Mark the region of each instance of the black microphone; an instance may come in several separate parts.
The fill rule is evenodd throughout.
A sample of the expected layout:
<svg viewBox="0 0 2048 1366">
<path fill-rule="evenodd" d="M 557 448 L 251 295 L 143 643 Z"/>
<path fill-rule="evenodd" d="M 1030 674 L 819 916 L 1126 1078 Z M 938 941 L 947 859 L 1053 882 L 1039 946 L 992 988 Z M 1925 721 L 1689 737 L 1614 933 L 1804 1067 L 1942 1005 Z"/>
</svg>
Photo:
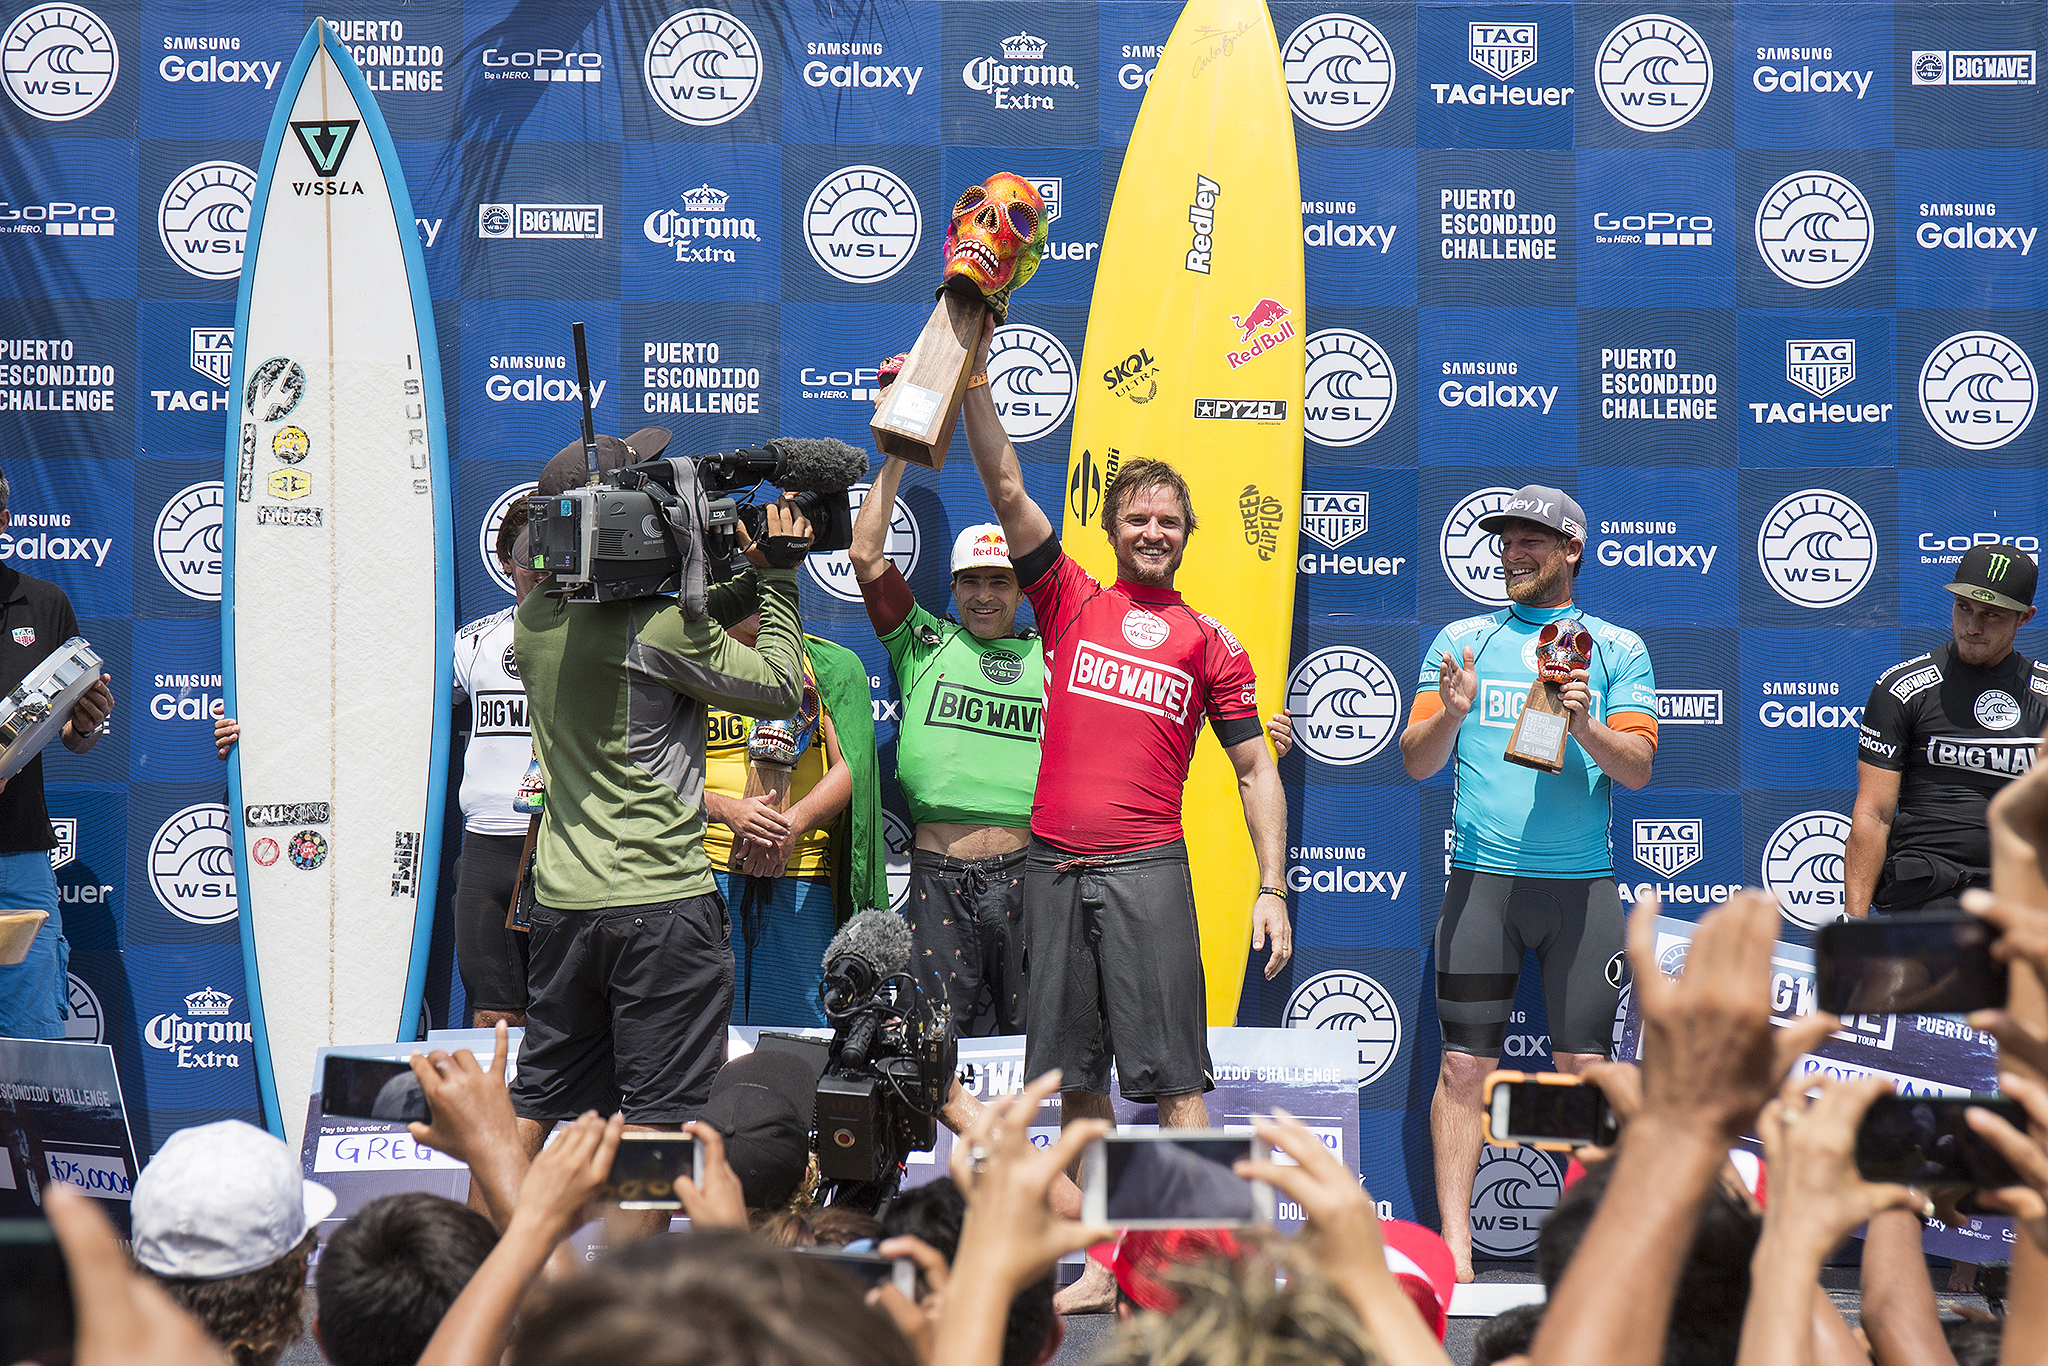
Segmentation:
<svg viewBox="0 0 2048 1366">
<path fill-rule="evenodd" d="M 786 491 L 840 493 L 866 475 L 869 461 L 865 452 L 844 442 L 829 438 L 781 437 L 766 442 L 764 449 L 777 458 L 777 468 L 768 480 Z"/>
<path fill-rule="evenodd" d="M 889 909 L 870 909 L 854 917 L 833 937 L 822 959 L 829 1013 L 835 993 L 842 996 L 841 1010 L 872 994 L 882 981 L 909 966 L 912 934 L 903 918 Z"/>
</svg>

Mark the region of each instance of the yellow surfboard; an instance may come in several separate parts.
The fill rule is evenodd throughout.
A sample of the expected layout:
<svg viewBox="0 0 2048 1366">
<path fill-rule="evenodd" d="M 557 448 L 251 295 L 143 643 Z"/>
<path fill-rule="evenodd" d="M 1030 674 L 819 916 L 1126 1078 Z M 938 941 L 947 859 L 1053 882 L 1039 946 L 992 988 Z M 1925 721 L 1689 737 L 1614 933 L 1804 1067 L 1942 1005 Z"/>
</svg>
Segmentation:
<svg viewBox="0 0 2048 1366">
<path fill-rule="evenodd" d="M 1188 479 L 1200 525 L 1174 584 L 1191 606 L 1224 622 L 1250 652 L 1258 674 L 1261 716 L 1283 705 L 1291 633 L 1302 465 L 1305 292 L 1298 173 L 1291 113 L 1275 34 L 1263 0 L 1190 0 L 1165 47 L 1136 120 L 1105 234 L 1088 325 L 1066 489 L 1062 543 L 1083 566 L 1106 583 L 1115 576 L 1114 556 L 1099 523 L 1102 491 L 1122 461 L 1141 457 L 1168 460 Z M 1230 763 L 1211 735 L 1200 740 L 1186 787 L 1184 822 L 1201 928 L 1210 1025 L 1235 1024 L 1259 876 Z"/>
</svg>

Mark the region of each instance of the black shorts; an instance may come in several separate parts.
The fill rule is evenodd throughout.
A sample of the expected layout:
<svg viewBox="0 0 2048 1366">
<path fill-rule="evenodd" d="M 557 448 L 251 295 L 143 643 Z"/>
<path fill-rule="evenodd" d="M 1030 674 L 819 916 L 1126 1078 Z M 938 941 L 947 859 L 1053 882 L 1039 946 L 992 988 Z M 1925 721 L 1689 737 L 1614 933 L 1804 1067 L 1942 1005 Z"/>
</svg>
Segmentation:
<svg viewBox="0 0 2048 1366">
<path fill-rule="evenodd" d="M 726 1030 L 733 997 L 734 965 L 724 900 L 715 892 L 668 903 L 590 911 L 562 911 L 536 905 L 531 916 L 528 1013 L 510 1098 L 519 1117 L 545 1122 L 572 1118 L 587 1110 L 623 1111 L 629 1123 L 678 1124 L 694 1119 L 707 1098 L 713 1076 L 725 1060 Z"/>
<path fill-rule="evenodd" d="M 1435 941 L 1437 1003 L 1444 1050 L 1486 1057 L 1499 1057 L 1526 949 L 1536 950 L 1540 966 L 1553 1052 L 1606 1055 L 1612 1043 L 1614 1014 L 1627 976 L 1625 919 L 1612 877 L 1564 879 L 1485 873 L 1453 868 L 1447 885 Z"/>
<path fill-rule="evenodd" d="M 1185 842 L 1121 854 L 1076 856 L 1034 837 L 1027 852 L 1025 920 L 1028 950 L 1026 1075 L 1034 1078 L 1055 1067 L 1063 1070 L 1062 1089 L 1109 1094 L 1113 1058 L 1118 1088 L 1126 1099 L 1138 1103 L 1214 1089 L 1207 1042 L 1205 981 Z"/>
<path fill-rule="evenodd" d="M 905 914 L 912 931 L 912 962 L 927 998 L 950 1006 L 955 1032 L 962 1037 L 1018 1034 L 1025 1032 L 1024 897 L 1026 849 L 981 859 L 963 860 L 917 848 L 913 852 Z"/>
<path fill-rule="evenodd" d="M 527 934 L 505 928 L 505 921 L 524 841 L 523 836 L 488 834 L 466 830 L 458 864 L 453 903 L 458 970 L 471 1011 L 523 1012 L 527 1004 Z"/>
</svg>

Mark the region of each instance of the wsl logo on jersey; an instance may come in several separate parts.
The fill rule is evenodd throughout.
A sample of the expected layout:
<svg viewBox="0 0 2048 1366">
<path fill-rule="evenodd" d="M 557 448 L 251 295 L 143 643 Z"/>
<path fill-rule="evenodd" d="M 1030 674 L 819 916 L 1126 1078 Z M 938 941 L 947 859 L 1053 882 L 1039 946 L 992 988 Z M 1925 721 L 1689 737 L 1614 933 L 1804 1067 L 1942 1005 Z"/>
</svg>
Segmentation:
<svg viewBox="0 0 2048 1366">
<path fill-rule="evenodd" d="M 1668 16 L 1651 14 L 1628 19 L 1609 32 L 1597 52 L 1595 75 L 1601 97 L 1610 114 L 1624 125 L 1646 133 L 1670 132 L 1690 122 L 1704 107 L 1712 91 L 1713 65 L 1705 42 L 1690 25 Z"/>
<path fill-rule="evenodd" d="M 255 174 L 235 162 L 213 161 L 193 166 L 172 180 L 159 204 L 159 237 L 169 258 L 188 273 L 206 280 L 227 280 L 239 277 L 256 182 Z"/>
<path fill-rule="evenodd" d="M 163 823 L 151 841 L 148 868 L 153 891 L 163 906 L 178 918 L 197 925 L 214 925 L 233 920 L 238 913 L 237 889 L 227 807 L 219 803 L 199 803 L 182 808 Z"/>
<path fill-rule="evenodd" d="M 873 284 L 895 275 L 915 252 L 921 238 L 921 209 L 916 196 L 901 178 L 880 166 L 856 165 L 841 170 L 814 187 L 803 213 L 803 228 L 807 245 L 816 264 L 837 279 L 852 284 Z"/>
<path fill-rule="evenodd" d="M 711 126 L 727 122 L 747 110 L 759 92 L 764 74 L 761 50 L 750 27 L 721 9 L 690 9 L 674 15 L 653 33 L 644 56 L 645 81 L 657 105 L 673 119 L 696 126 Z"/>
<path fill-rule="evenodd" d="M 1805 489 L 1783 498 L 1764 519 L 1758 534 L 1758 559 L 1766 581 L 1780 596 L 1796 605 L 1819 610 L 1839 606 L 1859 593 L 1875 571 L 1878 551 L 1874 529 L 1866 513 L 1852 500 L 1829 489 Z"/>
<path fill-rule="evenodd" d="M 111 92 L 119 71 L 119 50 L 108 27 L 91 11 L 75 4 L 40 5 L 17 16 L 0 40 L 0 75 L 13 102 L 28 114 L 45 121 L 66 122 L 81 118 L 101 106 Z"/>
<path fill-rule="evenodd" d="M 1353 15 L 1328 12 L 1298 26 L 1282 46 L 1283 71 L 1294 116 L 1313 127 L 1338 132 L 1353 130 L 1371 122 L 1390 102 L 1396 79 L 1396 59 L 1390 45 L 1373 25 Z"/>
<path fill-rule="evenodd" d="M 1358 972 L 1339 970 L 1320 973 L 1297 987 L 1287 1002 L 1283 1017 L 1286 1027 L 1351 1032 L 1358 1046 L 1359 1083 L 1361 1091 L 1385 1074 L 1399 1055 L 1403 1034 L 1401 1016 L 1392 996 L 1375 979 Z"/>
<path fill-rule="evenodd" d="M 1844 178 L 1825 171 L 1804 171 L 1781 179 L 1759 202 L 1754 232 L 1757 249 L 1770 270 L 1786 283 L 1801 289 L 1819 290 L 1838 285 L 1855 275 L 1869 257 L 1876 239 L 1870 206 L 1858 188 Z"/>
<path fill-rule="evenodd" d="M 1992 450 L 2019 438 L 2031 422 L 2038 399 L 2038 379 L 2030 358 L 2015 342 L 1995 332 L 1971 331 L 1946 339 L 1930 353 L 1919 374 L 1920 407 L 1930 427 L 1948 443 L 1969 450 Z"/>
<path fill-rule="evenodd" d="M 1764 888 L 1777 897 L 1784 916 L 1811 930 L 1837 918 L 1843 910 L 1843 880 L 1849 821 L 1836 812 L 1813 809 L 1786 820 L 1767 841 L 1761 867 Z"/>
<path fill-rule="evenodd" d="M 1340 767 L 1362 764 L 1385 748 L 1398 728 L 1402 702 L 1391 671 L 1373 654 L 1347 647 L 1332 647 L 1317 651 L 1300 661 L 1288 676 L 1287 707 L 1295 719 L 1297 742 L 1304 751 L 1323 762 Z"/>
<path fill-rule="evenodd" d="M 1398 387 L 1395 370 L 1386 351 L 1374 339 L 1349 329 L 1333 328 L 1311 334 L 1305 346 L 1304 425 L 1308 438 L 1326 447 L 1341 448 L 1363 443 L 1384 427 L 1396 404 Z"/>
<path fill-rule="evenodd" d="M 187 486 L 164 505 L 154 527 L 155 558 L 164 577 L 179 592 L 196 600 L 218 602 L 222 596 L 222 568 L 224 525 L 224 483 L 218 479 Z"/>
<path fill-rule="evenodd" d="M 988 387 L 1006 432 L 1015 444 L 1031 443 L 1056 431 L 1074 409 L 1077 392 L 1074 360 L 1061 341 L 1050 332 L 1030 324 L 1009 324 L 999 329 L 992 339 L 987 368 Z"/>
<path fill-rule="evenodd" d="M 1440 559 L 1446 576 L 1463 595 L 1489 607 L 1505 606 L 1509 600 L 1500 563 L 1501 543 L 1498 536 L 1477 526 L 1480 520 L 1498 511 L 1516 494 L 1514 489 L 1495 487 L 1477 491 L 1456 504 L 1445 518 L 1440 534 Z"/>
<path fill-rule="evenodd" d="M 1636 862 L 1665 878 L 1671 878 L 1702 860 L 1704 854 L 1703 822 L 1699 820 L 1640 819 L 1633 822 L 1633 851 Z"/>
</svg>

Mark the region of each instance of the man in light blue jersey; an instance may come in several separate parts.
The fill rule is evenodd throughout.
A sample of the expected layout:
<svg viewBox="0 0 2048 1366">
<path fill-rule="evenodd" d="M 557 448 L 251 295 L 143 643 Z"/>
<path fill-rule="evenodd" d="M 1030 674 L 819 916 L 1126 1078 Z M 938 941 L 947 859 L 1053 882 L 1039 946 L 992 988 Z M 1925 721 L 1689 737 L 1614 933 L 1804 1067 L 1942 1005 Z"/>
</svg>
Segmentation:
<svg viewBox="0 0 2048 1366">
<path fill-rule="evenodd" d="M 1456 1260 L 1459 1281 L 1472 1280 L 1469 1206 L 1482 1142 L 1481 1085 L 1500 1054 L 1525 949 L 1535 949 L 1541 965 L 1553 1057 L 1559 1070 L 1575 1073 L 1605 1057 L 1624 974 L 1624 918 L 1613 876 L 1609 831 L 1613 782 L 1638 790 L 1649 782 L 1657 740 L 1656 699 L 1651 661 L 1640 637 L 1574 606 L 1574 581 L 1583 559 L 1586 520 L 1579 504 L 1558 489 L 1529 485 L 1479 526 L 1499 536 L 1509 607 L 1452 623 L 1439 632 L 1423 661 L 1410 721 L 1399 742 L 1409 776 L 1426 780 L 1456 756 L 1452 869 L 1435 940 L 1436 987 L 1444 1050 L 1430 1116 L 1442 1233 Z M 1536 672 L 1536 639 L 1546 623 L 1575 618 L 1594 639 L 1591 659 L 1561 688 L 1570 734 L 1561 772 L 1554 775 L 1508 762 L 1504 752 Z"/>
</svg>

